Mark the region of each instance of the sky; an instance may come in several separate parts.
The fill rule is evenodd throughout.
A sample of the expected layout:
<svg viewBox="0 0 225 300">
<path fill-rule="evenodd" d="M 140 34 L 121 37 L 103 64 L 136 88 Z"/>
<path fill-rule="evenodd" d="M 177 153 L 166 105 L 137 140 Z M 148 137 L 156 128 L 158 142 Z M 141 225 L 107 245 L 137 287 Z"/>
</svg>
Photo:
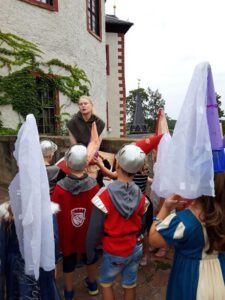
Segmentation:
<svg viewBox="0 0 225 300">
<path fill-rule="evenodd" d="M 114 14 L 113 6 L 116 4 L 116 16 L 121 19 L 135 23 L 125 35 L 125 67 L 126 87 L 127 95 L 129 90 L 136 89 L 138 85 L 138 79 L 141 79 L 140 87 L 145 88 L 149 87 L 153 90 L 158 89 L 166 103 L 165 110 L 169 117 L 177 119 L 181 106 L 183 102 L 195 67 L 199 63 L 207 61 L 211 64 L 214 81 L 215 90 L 221 96 L 222 104 L 222 109 L 225 109 L 225 0 L 106 0 L 106 14 Z"/>
</svg>

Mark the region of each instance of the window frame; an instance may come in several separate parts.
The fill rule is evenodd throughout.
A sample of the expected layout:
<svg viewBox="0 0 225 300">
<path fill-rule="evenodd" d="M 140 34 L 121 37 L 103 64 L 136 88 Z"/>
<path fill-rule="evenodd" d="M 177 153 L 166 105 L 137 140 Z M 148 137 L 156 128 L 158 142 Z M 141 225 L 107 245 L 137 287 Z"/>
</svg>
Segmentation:
<svg viewBox="0 0 225 300">
<path fill-rule="evenodd" d="M 53 5 L 45 3 L 40 2 L 36 0 L 19 0 L 21 1 L 32 5 L 37 6 L 41 8 L 46 9 L 52 11 L 58 12 L 58 0 L 53 0 Z"/>
<path fill-rule="evenodd" d="M 99 31 L 99 35 L 93 31 L 91 29 L 89 25 L 89 18 L 88 13 L 89 9 L 88 4 L 88 0 L 86 0 L 86 11 L 87 27 L 87 31 L 97 39 L 97 40 L 102 41 L 102 13 L 101 0 L 95 0 L 98 1 L 98 5 L 99 9 L 98 14 L 98 21 Z"/>
<path fill-rule="evenodd" d="M 110 74 L 110 53 L 109 44 L 106 44 L 106 75 L 109 76 Z"/>
<path fill-rule="evenodd" d="M 60 111 L 59 94 L 59 90 L 57 89 L 54 91 L 55 95 L 55 100 L 54 98 L 55 106 L 54 104 L 55 108 L 55 116 L 58 115 L 59 115 Z M 54 117 L 55 127 L 55 132 L 53 133 L 45 133 L 41 132 L 40 134 L 45 134 L 49 135 L 57 133 L 56 132 L 59 128 L 59 123 L 56 117 Z M 37 80 L 38 77 L 40 77 L 40 73 L 36 71 L 32 71 L 31 73 L 33 77 L 34 76 Z M 52 77 L 54 77 L 57 75 L 49 74 L 46 76 L 50 78 Z M 39 127 L 40 125 L 37 119 L 37 126 Z M 41 100 L 40 98 L 39 100 Z"/>
</svg>

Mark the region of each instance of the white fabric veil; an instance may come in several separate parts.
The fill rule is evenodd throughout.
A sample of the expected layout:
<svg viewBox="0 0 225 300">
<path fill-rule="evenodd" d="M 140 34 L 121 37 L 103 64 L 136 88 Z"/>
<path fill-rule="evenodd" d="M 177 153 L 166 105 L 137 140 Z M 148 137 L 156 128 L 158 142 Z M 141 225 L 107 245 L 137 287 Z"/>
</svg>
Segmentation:
<svg viewBox="0 0 225 300">
<path fill-rule="evenodd" d="M 164 188 L 161 183 L 162 183 L 162 177 L 164 173 L 165 167 L 167 160 L 168 149 L 171 142 L 171 136 L 169 133 L 165 133 L 161 139 L 161 140 L 158 146 L 157 155 L 157 159 L 154 165 L 153 170 L 154 178 L 153 176 L 153 181 L 151 186 L 151 190 L 155 192 L 155 194 L 159 196 L 160 195 L 168 193 L 166 192 L 168 191 L 162 190 Z"/>
<path fill-rule="evenodd" d="M 207 63 L 201 63 L 195 68 L 192 79 L 187 92 L 182 108 L 175 127 L 174 132 L 165 157 L 161 161 L 157 161 L 160 173 L 156 179 L 156 184 L 153 180 L 153 189 L 159 197 L 167 197 L 172 194 L 175 193 L 187 199 L 193 199 L 203 195 L 214 196 L 214 175 L 212 155 L 212 151 L 207 120 L 207 92 L 208 80 L 212 80 L 211 71 L 211 66 Z"/>
<path fill-rule="evenodd" d="M 10 203 L 12 208 L 20 250 L 25 262 L 25 274 L 32 275 L 37 279 L 39 278 L 39 268 L 42 267 L 45 271 L 49 271 L 55 269 L 55 252 L 52 213 L 51 212 L 48 180 L 40 145 L 36 121 L 33 115 L 28 115 L 25 122 L 19 131 L 15 147 L 14 156 L 17 161 L 19 171 L 12 181 L 9 187 Z"/>
</svg>

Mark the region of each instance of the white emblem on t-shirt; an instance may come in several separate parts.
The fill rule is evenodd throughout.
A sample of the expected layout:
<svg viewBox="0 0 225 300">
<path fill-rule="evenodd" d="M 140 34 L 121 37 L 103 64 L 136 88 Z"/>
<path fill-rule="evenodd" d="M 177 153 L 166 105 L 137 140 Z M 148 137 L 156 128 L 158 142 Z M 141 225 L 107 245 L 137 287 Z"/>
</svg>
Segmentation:
<svg viewBox="0 0 225 300">
<path fill-rule="evenodd" d="M 86 218 L 85 213 L 86 215 L 86 208 L 76 208 L 72 210 L 71 211 L 71 218 L 72 224 L 76 227 L 81 227 L 83 224 Z"/>
</svg>

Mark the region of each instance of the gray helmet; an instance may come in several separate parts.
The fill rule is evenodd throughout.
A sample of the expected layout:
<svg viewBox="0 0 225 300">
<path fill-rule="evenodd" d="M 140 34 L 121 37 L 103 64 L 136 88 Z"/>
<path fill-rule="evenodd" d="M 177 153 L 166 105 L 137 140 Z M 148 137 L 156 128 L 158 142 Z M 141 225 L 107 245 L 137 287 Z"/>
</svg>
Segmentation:
<svg viewBox="0 0 225 300">
<path fill-rule="evenodd" d="M 57 145 L 53 142 L 49 140 L 44 140 L 40 142 L 42 153 L 44 157 L 50 155 L 50 154 L 54 154 L 54 152 L 58 149 Z"/>
<path fill-rule="evenodd" d="M 138 146 L 131 144 L 127 145 L 126 145 L 121 149 L 120 149 L 116 156 L 116 158 L 118 162 L 122 169 L 128 173 L 134 174 L 140 170 L 143 166 L 145 161 L 146 156 L 144 152 Z"/>
<path fill-rule="evenodd" d="M 65 159 L 69 168 L 75 171 L 81 171 L 86 167 L 87 163 L 87 149 L 85 146 L 81 145 L 74 145 L 66 152 L 65 157 Z"/>
</svg>

